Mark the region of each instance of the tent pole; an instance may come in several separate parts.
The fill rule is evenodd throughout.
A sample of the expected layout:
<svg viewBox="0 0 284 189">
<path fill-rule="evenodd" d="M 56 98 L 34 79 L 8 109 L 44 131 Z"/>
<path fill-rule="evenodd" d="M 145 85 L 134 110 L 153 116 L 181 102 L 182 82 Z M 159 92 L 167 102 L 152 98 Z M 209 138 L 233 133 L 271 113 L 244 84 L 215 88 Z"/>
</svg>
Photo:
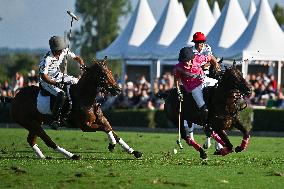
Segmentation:
<svg viewBox="0 0 284 189">
<path fill-rule="evenodd" d="M 126 72 L 126 59 L 122 59 L 122 69 L 121 82 L 123 92 L 125 89 L 124 89 L 126 81 L 125 82 Z"/>
<path fill-rule="evenodd" d="M 277 79 L 277 87 L 280 92 L 281 90 L 281 70 L 282 64 L 280 60 L 278 62 L 278 67 L 277 72 L 278 70 Z"/>
<path fill-rule="evenodd" d="M 160 60 L 154 59 L 153 58 L 150 68 L 150 77 L 151 89 L 153 92 L 154 86 L 155 79 L 160 77 Z"/>
</svg>

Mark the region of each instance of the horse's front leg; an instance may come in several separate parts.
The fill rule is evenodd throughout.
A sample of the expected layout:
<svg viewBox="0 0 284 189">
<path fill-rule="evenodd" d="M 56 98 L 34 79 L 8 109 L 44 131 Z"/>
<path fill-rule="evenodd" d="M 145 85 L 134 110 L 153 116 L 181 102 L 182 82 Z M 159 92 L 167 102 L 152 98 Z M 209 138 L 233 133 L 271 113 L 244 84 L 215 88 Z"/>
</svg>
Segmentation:
<svg viewBox="0 0 284 189">
<path fill-rule="evenodd" d="M 234 122 L 234 127 L 238 129 L 242 132 L 243 136 L 242 142 L 241 143 L 239 147 L 238 145 L 235 149 L 236 154 L 237 153 L 242 151 L 246 149 L 249 143 L 249 141 L 250 137 L 249 132 L 243 125 L 240 121 L 241 120 L 237 119 Z"/>
<path fill-rule="evenodd" d="M 220 129 L 221 130 L 217 130 L 214 132 L 213 130 L 212 138 L 213 136 L 215 140 L 223 146 L 224 147 L 220 149 L 220 152 L 223 157 L 224 156 L 228 154 L 233 152 L 233 146 L 228 137 L 225 131 Z M 216 140 L 218 137 L 215 136 L 219 136 L 221 140 Z"/>
</svg>

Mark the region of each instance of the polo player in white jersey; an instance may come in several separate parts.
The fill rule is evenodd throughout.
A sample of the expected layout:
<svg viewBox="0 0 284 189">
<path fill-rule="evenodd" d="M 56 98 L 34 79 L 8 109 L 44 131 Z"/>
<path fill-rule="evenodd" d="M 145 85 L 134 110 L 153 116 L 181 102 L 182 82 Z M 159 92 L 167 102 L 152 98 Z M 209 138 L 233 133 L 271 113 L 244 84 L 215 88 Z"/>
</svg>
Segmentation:
<svg viewBox="0 0 284 189">
<path fill-rule="evenodd" d="M 195 54 L 204 55 L 211 55 L 213 54 L 210 46 L 206 43 L 206 36 L 201 32 L 196 32 L 193 36 L 192 42 L 196 43 L 195 44 L 193 47 L 193 51 Z M 206 76 L 204 79 L 204 83 L 205 87 L 212 86 L 213 86 L 219 81 L 215 79 L 208 77 L 209 73 L 209 65 L 211 64 L 205 64 L 205 65 L 203 69 Z M 204 148 L 209 148 L 211 145 L 210 138 L 211 137 L 207 136 L 205 144 L 204 143 Z M 218 149 L 218 150 L 222 148 L 222 145 L 216 142 L 216 149 Z M 195 126 L 195 125 L 193 124 L 191 129 L 190 129 L 192 132 Z"/>
<path fill-rule="evenodd" d="M 84 69 L 85 67 L 83 59 L 76 55 L 68 49 L 66 44 L 63 38 L 58 36 L 52 36 L 49 41 L 50 51 L 43 58 L 40 63 L 39 67 L 40 85 L 43 89 L 47 91 L 53 95 L 57 97 L 53 109 L 52 107 L 53 122 L 49 125 L 54 128 L 59 124 L 60 117 L 60 113 L 65 100 L 65 93 L 62 89 L 62 84 L 68 85 L 77 83 L 78 79 L 72 76 L 62 73 L 60 69 L 60 65 L 62 64 L 65 57 L 68 56 L 72 58 L 80 64 L 80 69 Z"/>
</svg>

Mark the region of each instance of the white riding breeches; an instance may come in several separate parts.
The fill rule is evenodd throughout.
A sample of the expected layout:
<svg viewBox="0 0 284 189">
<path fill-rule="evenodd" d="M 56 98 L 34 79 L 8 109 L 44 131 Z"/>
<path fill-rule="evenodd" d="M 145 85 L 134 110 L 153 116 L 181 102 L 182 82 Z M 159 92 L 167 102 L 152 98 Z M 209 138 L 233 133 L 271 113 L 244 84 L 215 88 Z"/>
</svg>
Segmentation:
<svg viewBox="0 0 284 189">
<path fill-rule="evenodd" d="M 219 81 L 217 80 L 206 76 L 204 79 L 204 85 L 203 83 L 204 87 L 206 87 L 213 86 Z"/>
<path fill-rule="evenodd" d="M 64 83 L 67 83 L 71 85 L 72 84 L 77 84 L 78 82 L 78 78 L 76 78 L 72 76 L 70 76 L 66 74 L 61 74 L 55 79 L 57 83 L 62 81 L 62 77 L 64 77 Z M 63 90 L 53 85 L 47 83 L 41 80 L 41 82 L 40 82 L 42 87 L 49 92 L 54 95 L 57 96 L 57 93 L 64 91 Z"/>
<path fill-rule="evenodd" d="M 199 86 L 192 90 L 192 95 L 194 99 L 197 104 L 197 105 L 200 109 L 205 103 L 203 96 L 203 92 L 202 91 L 204 87 L 203 83 L 202 85 L 201 83 Z"/>
</svg>

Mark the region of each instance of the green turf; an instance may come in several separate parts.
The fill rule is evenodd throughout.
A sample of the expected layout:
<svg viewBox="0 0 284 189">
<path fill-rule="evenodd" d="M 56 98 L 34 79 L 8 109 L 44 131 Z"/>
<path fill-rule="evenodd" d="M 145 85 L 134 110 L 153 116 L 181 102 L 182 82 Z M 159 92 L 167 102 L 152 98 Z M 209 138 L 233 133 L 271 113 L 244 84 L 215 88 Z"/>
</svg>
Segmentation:
<svg viewBox="0 0 284 189">
<path fill-rule="evenodd" d="M 284 187 L 284 138 L 254 137 L 253 135 L 248 150 L 239 154 L 234 153 L 224 157 L 217 156 L 213 156 L 213 148 L 208 149 L 208 160 L 205 162 L 200 161 L 199 155 L 193 148 L 188 146 L 183 142 L 184 150 L 178 150 L 178 154 L 173 154 L 173 149 L 178 147 L 175 143 L 177 138 L 176 134 L 129 132 L 117 132 L 129 145 L 135 149 L 143 152 L 143 158 L 137 160 L 131 155 L 127 154 L 117 145 L 115 150 L 112 154 L 107 150 L 108 143 L 106 135 L 100 132 L 94 133 L 84 133 L 80 131 L 68 131 L 64 130 L 58 131 L 46 130 L 57 144 L 74 153 L 80 154 L 83 158 L 77 161 L 65 159 L 62 155 L 46 147 L 44 143 L 39 139 L 37 143 L 45 155 L 53 158 L 46 160 L 37 160 L 32 150 L 28 145 L 26 141 L 27 131 L 23 129 L 0 129 L 0 188 L 25 188 L 29 189 L 48 188 L 118 188 L 136 188 L 207 188 L 258 188 L 273 188 L 278 189 Z M 241 136 L 230 137 L 234 146 L 238 145 L 241 140 Z M 205 137 L 202 135 L 195 135 L 197 142 L 203 143 Z"/>
</svg>

